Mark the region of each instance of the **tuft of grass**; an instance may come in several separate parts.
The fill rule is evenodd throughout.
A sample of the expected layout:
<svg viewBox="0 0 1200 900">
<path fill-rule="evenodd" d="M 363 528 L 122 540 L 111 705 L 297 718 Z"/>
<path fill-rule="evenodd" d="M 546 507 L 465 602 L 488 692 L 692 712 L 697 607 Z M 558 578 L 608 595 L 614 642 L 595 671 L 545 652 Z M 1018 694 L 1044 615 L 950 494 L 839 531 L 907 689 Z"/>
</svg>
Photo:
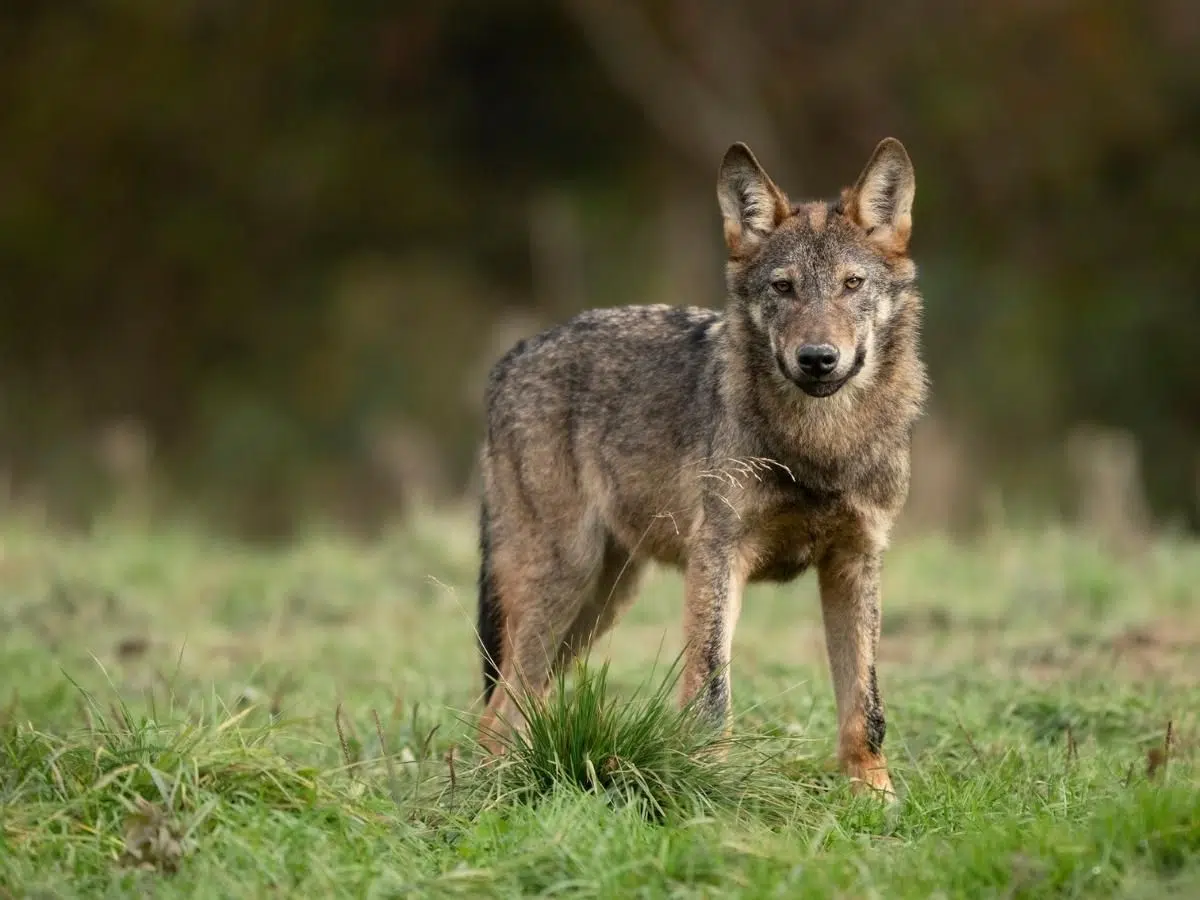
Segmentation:
<svg viewBox="0 0 1200 900">
<path fill-rule="evenodd" d="M 793 789 L 771 757 L 758 751 L 751 740 L 733 740 L 709 724 L 691 704 L 680 708 L 672 700 L 679 675 L 675 666 L 656 684 L 646 681 L 628 697 L 610 689 L 608 662 L 594 668 L 577 660 L 571 687 L 565 671 L 560 671 L 551 690 L 544 697 L 525 695 L 516 703 L 528 726 L 519 732 L 503 731 L 498 735 L 505 751 L 492 768 L 494 796 L 521 802 L 536 802 L 563 790 L 600 795 L 615 807 L 634 807 L 651 821 L 677 820 L 748 807 L 759 813 L 780 813 L 787 809 Z"/>
</svg>

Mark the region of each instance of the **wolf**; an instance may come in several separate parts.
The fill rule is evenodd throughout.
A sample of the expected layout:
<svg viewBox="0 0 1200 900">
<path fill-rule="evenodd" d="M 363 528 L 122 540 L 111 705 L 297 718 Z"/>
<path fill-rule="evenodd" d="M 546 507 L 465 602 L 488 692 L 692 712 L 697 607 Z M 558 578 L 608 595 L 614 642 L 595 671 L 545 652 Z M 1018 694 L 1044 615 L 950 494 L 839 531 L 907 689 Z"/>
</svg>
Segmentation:
<svg viewBox="0 0 1200 900">
<path fill-rule="evenodd" d="M 892 526 L 908 495 L 911 432 L 929 390 L 919 342 L 922 303 L 909 250 L 916 177 L 908 153 L 896 138 L 879 142 L 855 183 L 832 200 L 792 204 L 743 142 L 731 145 L 718 168 L 717 196 L 728 253 L 724 309 L 651 305 L 592 310 L 517 344 L 492 367 L 486 392 L 486 435 L 483 440 L 478 627 L 486 704 L 479 726 L 483 745 L 498 753 L 506 729 L 523 729 L 521 692 L 545 693 L 554 674 L 612 626 L 633 598 L 639 575 L 650 561 L 679 568 L 684 575 L 684 631 L 680 699 L 718 728 L 728 728 L 731 712 L 731 649 L 744 589 L 758 581 L 788 582 L 815 567 L 838 719 L 838 763 L 857 788 L 894 794 L 884 752 L 885 714 L 875 669 L 881 625 L 881 566 Z"/>
</svg>

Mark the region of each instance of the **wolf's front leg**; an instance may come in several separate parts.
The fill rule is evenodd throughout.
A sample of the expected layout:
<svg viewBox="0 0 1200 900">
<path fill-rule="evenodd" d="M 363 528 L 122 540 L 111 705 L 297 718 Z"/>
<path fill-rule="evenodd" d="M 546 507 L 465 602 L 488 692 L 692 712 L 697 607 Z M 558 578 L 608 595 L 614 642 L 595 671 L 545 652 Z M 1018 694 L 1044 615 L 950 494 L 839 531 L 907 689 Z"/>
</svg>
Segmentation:
<svg viewBox="0 0 1200 900">
<path fill-rule="evenodd" d="M 691 553 L 685 573 L 684 656 L 680 701 L 682 706 L 695 698 L 697 712 L 715 725 L 728 727 L 731 706 L 731 682 L 730 667 L 732 640 L 740 609 L 746 574 L 733 543 L 704 542 Z"/>
<path fill-rule="evenodd" d="M 881 619 L 880 585 L 881 553 L 833 547 L 819 563 L 819 581 L 827 646 L 838 711 L 838 757 L 842 769 L 858 786 L 867 785 L 892 797 L 894 793 L 882 747 L 885 734 L 885 715 L 877 684 L 876 659 Z"/>
</svg>

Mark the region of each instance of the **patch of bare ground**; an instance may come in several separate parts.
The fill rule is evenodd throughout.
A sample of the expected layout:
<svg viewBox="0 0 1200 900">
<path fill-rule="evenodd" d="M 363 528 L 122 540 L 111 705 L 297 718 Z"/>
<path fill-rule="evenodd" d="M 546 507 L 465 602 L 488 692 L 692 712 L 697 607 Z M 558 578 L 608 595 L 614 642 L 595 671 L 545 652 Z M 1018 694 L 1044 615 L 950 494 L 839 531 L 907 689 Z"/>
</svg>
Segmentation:
<svg viewBox="0 0 1200 900">
<path fill-rule="evenodd" d="M 1108 646 L 1115 664 L 1148 675 L 1166 675 L 1195 678 L 1197 667 L 1200 662 L 1200 622 L 1175 619 L 1160 619 L 1150 623 L 1127 629 L 1109 641 Z"/>
<path fill-rule="evenodd" d="M 1182 683 L 1194 681 L 1197 662 L 1200 658 L 1200 625 L 1173 618 L 1163 618 L 1127 627 L 1112 636 L 1091 638 L 1076 636 L 1059 640 L 1043 640 L 1022 645 L 1014 655 L 1017 663 L 1029 676 L 1042 680 L 1056 680 L 1066 677 L 1085 677 L 1099 674 L 1130 679 L 1168 683 Z"/>
</svg>

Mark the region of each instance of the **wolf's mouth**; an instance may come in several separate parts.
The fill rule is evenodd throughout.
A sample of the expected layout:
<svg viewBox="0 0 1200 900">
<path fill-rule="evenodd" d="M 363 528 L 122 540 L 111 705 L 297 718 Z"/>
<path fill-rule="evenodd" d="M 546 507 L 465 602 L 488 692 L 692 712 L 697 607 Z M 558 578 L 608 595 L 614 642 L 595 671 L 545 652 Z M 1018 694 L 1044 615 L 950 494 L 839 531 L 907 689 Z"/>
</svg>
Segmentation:
<svg viewBox="0 0 1200 900">
<path fill-rule="evenodd" d="M 822 381 L 803 379 L 793 379 L 797 385 L 809 396 L 817 398 L 823 398 L 831 396 L 841 389 L 850 380 L 850 374 L 843 378 L 835 381 Z"/>
<path fill-rule="evenodd" d="M 781 356 L 777 354 L 776 361 L 781 372 L 809 396 L 816 398 L 826 398 L 835 394 L 859 373 L 865 363 L 866 355 L 866 345 L 860 345 L 857 349 L 854 362 L 850 370 L 843 377 L 835 379 L 815 379 L 791 372 L 785 364 Z"/>
</svg>

